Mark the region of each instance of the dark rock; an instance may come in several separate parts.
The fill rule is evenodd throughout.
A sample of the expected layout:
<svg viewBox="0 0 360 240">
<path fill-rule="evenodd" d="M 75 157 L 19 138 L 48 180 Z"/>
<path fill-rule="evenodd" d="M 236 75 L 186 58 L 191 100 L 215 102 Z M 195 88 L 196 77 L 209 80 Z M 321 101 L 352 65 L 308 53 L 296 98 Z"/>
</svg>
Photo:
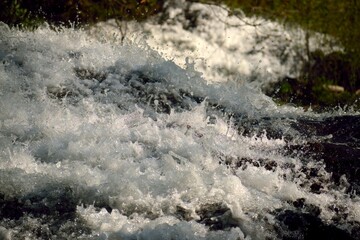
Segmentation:
<svg viewBox="0 0 360 240">
<path fill-rule="evenodd" d="M 200 219 L 198 222 L 207 226 L 209 226 L 210 230 L 221 230 L 228 229 L 234 227 L 238 227 L 238 221 L 232 215 L 231 211 L 226 205 L 219 203 L 216 203 L 212 204 L 205 204 L 201 206 L 200 207 L 196 212 L 199 215 Z"/>
<path fill-rule="evenodd" d="M 270 161 L 266 161 L 264 165 L 265 169 L 269 171 L 275 171 L 277 167 L 277 163 L 273 160 L 268 160 Z"/>
<path fill-rule="evenodd" d="M 334 143 L 347 143 L 353 146 L 360 146 L 360 115 L 350 115 L 348 116 L 343 116 L 331 117 L 327 118 L 322 121 L 307 119 L 299 119 L 295 122 L 292 123 L 292 127 L 297 130 L 304 135 L 309 137 L 314 136 L 329 136 L 331 133 L 331 137 L 330 141 Z"/>
<path fill-rule="evenodd" d="M 176 213 L 175 213 L 178 218 L 182 220 L 189 221 L 193 219 L 191 216 L 191 212 L 190 210 L 178 205 L 177 207 L 176 205 Z"/>
<path fill-rule="evenodd" d="M 301 212 L 310 214 L 311 215 L 316 217 L 320 215 L 321 211 L 321 209 L 315 205 L 306 203 L 306 202 L 305 198 L 300 198 L 296 200 L 292 203 L 292 204 L 297 210 Z"/>
<path fill-rule="evenodd" d="M 0 224 L 8 229 L 16 229 L 18 225 L 23 227 L 12 232 L 12 238 L 17 239 L 67 239 L 70 233 L 76 239 L 82 236 L 90 235 L 91 230 L 81 218 L 76 215 L 76 208 L 78 200 L 70 187 L 65 185 L 57 184 L 49 184 L 48 186 L 23 196 L 7 196 L 3 193 L 0 193 Z M 28 224 L 29 219 L 36 219 L 36 224 Z"/>
<path fill-rule="evenodd" d="M 285 211 L 280 211 L 276 217 L 278 221 L 278 226 L 277 224 L 276 229 L 281 239 L 304 240 L 316 239 L 339 240 L 337 239 L 355 240 L 356 238 L 349 232 L 345 230 L 339 228 L 334 225 L 325 223 L 318 217 L 312 214 L 293 211 L 291 210 L 283 210 Z"/>
<path fill-rule="evenodd" d="M 68 89 L 65 87 L 47 87 L 47 93 L 49 97 L 56 99 L 63 99 L 65 97 L 73 95 L 73 92 Z"/>
<path fill-rule="evenodd" d="M 360 116 L 339 116 L 337 117 L 331 117 L 321 121 L 301 119 L 294 123 L 292 123 L 292 127 L 299 131 L 304 136 L 310 139 L 315 138 L 316 140 L 309 141 L 309 143 L 303 146 L 290 146 L 285 150 L 292 154 L 296 150 L 300 150 L 303 157 L 299 157 L 305 161 L 321 161 L 325 163 L 325 170 L 330 173 L 332 173 L 332 179 L 337 185 L 341 184 L 342 175 L 345 175 L 348 182 L 349 182 L 348 191 L 360 193 Z M 318 174 L 316 167 L 309 170 L 311 171 L 305 170 L 307 175 L 315 178 Z M 321 186 L 317 183 L 311 187 L 312 191 L 319 193 Z"/>
<path fill-rule="evenodd" d="M 303 208 L 305 204 L 305 198 L 301 198 L 297 199 L 297 200 L 293 202 L 294 207 L 299 208 Z"/>
<path fill-rule="evenodd" d="M 319 194 L 321 193 L 321 189 L 324 187 L 319 183 L 313 183 L 310 187 L 311 192 L 318 194 Z"/>
<path fill-rule="evenodd" d="M 246 158 L 236 159 L 232 157 L 226 156 L 222 156 L 224 157 L 220 157 L 221 161 L 220 160 L 220 164 L 223 164 L 228 165 L 235 169 L 237 169 L 241 167 L 243 170 L 247 168 L 248 164 L 250 164 L 256 167 L 262 167 L 267 170 L 270 171 L 275 171 L 278 165 L 276 161 L 274 160 L 266 159 L 262 158 L 256 159 Z"/>
<path fill-rule="evenodd" d="M 318 175 L 318 169 L 314 168 L 311 168 L 309 174 L 310 177 L 317 177 Z"/>
<path fill-rule="evenodd" d="M 30 214 L 36 217 L 40 217 L 46 215 L 56 216 L 60 216 L 68 218 L 73 218 L 75 214 L 76 210 L 76 203 L 74 198 L 72 195 L 72 190 L 67 187 L 59 187 L 61 186 L 51 189 L 43 189 L 25 196 L 19 197 L 8 197 L 3 194 L 0 197 L 0 218 L 3 219 L 5 218 L 17 220 L 25 214 Z"/>
<path fill-rule="evenodd" d="M 92 80 L 93 79 L 98 80 L 96 81 L 100 82 L 104 81 L 107 77 L 107 72 L 103 71 L 96 71 L 91 69 L 81 68 L 74 68 L 75 73 L 78 78 L 82 80 L 88 79 Z"/>
<path fill-rule="evenodd" d="M 144 108 L 150 107 L 159 113 L 165 113 L 169 114 L 171 110 L 178 111 L 190 110 L 197 104 L 202 102 L 206 98 L 195 96 L 182 89 L 177 89 L 165 80 L 161 78 L 155 77 L 150 73 L 145 71 L 138 70 L 131 72 L 124 77 L 125 81 L 122 81 L 125 87 L 129 87 L 127 93 L 132 95 L 139 101 L 138 104 L 142 103 Z"/>
<path fill-rule="evenodd" d="M 20 201 L 19 203 L 19 199 L 12 197 L 8 197 L 3 194 L 0 193 L 0 219 L 18 219 L 23 216 L 23 211 L 22 207 L 23 205 Z"/>
</svg>

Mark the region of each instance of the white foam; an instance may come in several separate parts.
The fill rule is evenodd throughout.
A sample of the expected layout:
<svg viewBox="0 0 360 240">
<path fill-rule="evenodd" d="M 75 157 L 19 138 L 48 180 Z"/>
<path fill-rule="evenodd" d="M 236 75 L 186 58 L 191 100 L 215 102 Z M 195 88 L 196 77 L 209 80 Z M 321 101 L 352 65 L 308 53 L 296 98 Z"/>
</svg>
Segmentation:
<svg viewBox="0 0 360 240">
<path fill-rule="evenodd" d="M 301 67 L 301 58 L 306 57 L 305 32 L 301 28 L 284 26 L 284 24 L 255 17 L 248 17 L 243 14 L 237 15 L 231 15 L 228 9 L 219 6 L 194 3 L 190 4 L 183 1 L 171 1 L 170 8 L 165 10 L 169 17 L 162 25 L 158 24 L 159 19 L 155 17 L 154 21 L 147 21 L 143 23 L 126 23 L 128 31 L 125 36 L 125 42 L 139 42 L 139 37 L 141 44 L 145 42 L 152 48 L 157 50 L 165 58 L 173 61 L 181 67 L 187 68 L 191 62 L 197 71 L 201 72 L 204 79 L 210 82 L 221 82 L 232 81 L 239 85 L 251 83 L 252 87 L 258 87 L 275 81 L 284 76 L 297 76 Z M 330 37 L 312 33 L 310 40 L 310 50 L 321 49 L 325 51 L 331 51 L 335 48 L 339 48 Z M 97 28 L 91 30 L 92 34 L 102 38 L 120 35 L 118 27 L 113 20 L 106 23 L 100 23 Z M 191 13 L 195 20 L 186 18 L 187 11 Z M 191 25 L 194 20 L 195 26 Z"/>
<path fill-rule="evenodd" d="M 255 159 L 266 158 L 274 159 L 278 163 L 291 163 L 299 167 L 303 165 L 298 158 L 285 156 L 280 150 L 286 145 L 285 139 L 269 139 L 266 135 L 250 137 L 241 136 L 232 121 L 214 110 L 215 122 L 211 122 L 206 111 L 208 102 L 216 103 L 230 111 L 242 114 L 251 119 L 258 119 L 262 116 L 306 116 L 302 109 L 278 106 L 269 98 L 252 88 L 231 83 L 208 84 L 189 64 L 187 69 L 179 68 L 174 62 L 164 59 L 155 51 L 143 46 L 117 44 L 112 41 L 98 40 L 83 30 L 65 29 L 53 31 L 46 27 L 31 32 L 5 29 L 0 29 L 0 55 L 2 59 L 0 66 L 0 174 L 1 191 L 7 195 L 21 197 L 44 189 L 51 192 L 54 185 L 69 186 L 77 200 L 85 205 L 77 207 L 77 214 L 83 217 L 93 232 L 94 239 L 163 239 L 262 239 L 275 236 L 266 226 L 273 220 L 263 217 L 271 211 L 288 205 L 287 201 L 303 197 L 308 201 L 321 207 L 322 201 L 335 202 L 351 207 L 350 218 L 359 221 L 359 208 L 355 201 L 339 194 L 336 199 L 331 191 L 316 195 L 300 187 L 301 179 L 284 178 L 288 170 L 278 167 L 273 171 L 249 166 L 245 169 L 218 163 L 228 157 L 233 163 L 243 158 Z M 177 111 L 171 110 L 170 114 L 159 113 L 126 91 L 126 86 L 120 82 L 128 76 L 136 78 L 135 71 L 142 71 L 155 79 L 163 79 L 156 88 L 176 94 L 180 88 L 196 96 L 207 97 L 203 103 L 193 103 L 189 110 Z M 196 212 L 202 205 L 222 203 L 231 210 L 232 216 L 240 226 L 229 230 L 210 231 L 208 227 L 195 221 L 200 218 Z M 101 82 L 95 78 L 83 79 L 76 74 L 76 69 L 81 69 L 108 74 Z M 248 60 L 241 60 L 241 64 L 236 63 L 236 71 L 248 74 L 257 68 L 242 65 L 249 64 Z M 99 199 L 114 209 L 110 214 L 104 209 L 99 211 L 94 207 Z M 187 221 L 177 217 L 177 207 L 187 209 L 191 220 Z M 331 219 L 331 212 L 324 205 L 321 216 L 326 220 Z M 223 44 L 231 48 L 235 42 L 231 39 Z M 63 96 L 56 98 L 53 94 L 64 92 Z M 7 230 L 0 229 L 2 235 L 8 236 Z M 270 61 L 262 67 L 274 64 Z M 281 74 L 276 70 L 271 71 L 275 74 Z M 176 25 L 173 31 L 180 31 Z M 252 45 L 244 40 L 243 44 Z M 212 7 L 204 10 L 213 11 Z"/>
</svg>

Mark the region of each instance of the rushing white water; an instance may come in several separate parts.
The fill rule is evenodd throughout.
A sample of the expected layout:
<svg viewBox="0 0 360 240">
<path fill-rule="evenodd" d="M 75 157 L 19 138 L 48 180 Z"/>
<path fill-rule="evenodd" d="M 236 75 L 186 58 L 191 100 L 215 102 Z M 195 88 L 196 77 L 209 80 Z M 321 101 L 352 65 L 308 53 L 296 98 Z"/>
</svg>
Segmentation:
<svg viewBox="0 0 360 240">
<path fill-rule="evenodd" d="M 307 138 L 291 127 L 291 122 L 301 117 L 321 118 L 313 113 L 294 107 L 276 105 L 271 99 L 247 85 L 224 81 L 223 76 L 210 71 L 198 72 L 189 62 L 182 68 L 176 64 L 181 58 L 172 47 L 168 54 L 175 60 L 166 60 L 156 51 L 141 43 L 121 44 L 84 30 L 64 29 L 54 31 L 45 26 L 32 32 L 13 29 L 0 25 L 0 189 L 2 218 L 0 224 L 0 238 L 9 239 L 151 239 L 254 239 L 277 238 L 275 213 L 277 209 L 290 209 L 294 201 L 303 198 L 307 204 L 319 208 L 321 221 L 330 223 L 336 213 L 328 207 L 333 205 L 346 207 L 347 220 L 340 223 L 340 228 L 347 229 L 347 222 L 360 222 L 360 208 L 358 196 L 351 196 L 338 187 L 334 187 L 330 181 L 331 173 L 327 172 L 321 162 L 303 161 L 300 157 L 301 153 L 290 155 L 282 151 L 286 146 L 306 144 Z M 239 59 L 238 71 L 261 78 L 267 72 L 277 75 L 284 67 L 269 51 L 255 56 L 263 59 L 262 67 L 251 67 L 247 59 Z M 242 134 L 242 122 L 249 124 L 247 120 L 261 121 L 266 117 L 271 119 L 272 128 L 284 132 L 284 138 L 269 138 L 266 132 L 256 132 L 256 126 L 253 134 Z M 320 194 L 309 191 L 309 184 L 323 179 L 324 187 Z M 317 177 L 308 178 L 299 170 L 304 167 L 318 169 Z M 277 162 L 271 169 L 240 162 L 248 159 L 263 164 Z M 205 56 L 211 64 L 236 64 L 232 61 Z M 231 46 L 230 42 L 224 43 L 225 50 L 212 46 L 216 40 L 209 40 L 209 46 L 225 53 Z M 244 45 L 256 47 L 253 41 L 240 40 Z M 14 213 L 6 213 L 6 208 L 13 208 Z M 285 139 L 285 135 L 291 135 L 290 140 Z M 175 25 L 173 31 L 181 31 Z M 269 71 L 271 65 L 275 70 Z"/>
<path fill-rule="evenodd" d="M 162 14 L 166 20 L 157 18 L 142 23 L 130 22 L 117 25 L 113 20 L 106 23 L 98 23 L 99 28 L 94 28 L 90 31 L 101 39 L 111 39 L 119 41 L 124 36 L 125 41 L 138 42 L 146 40 L 147 44 L 158 51 L 165 58 L 173 61 L 178 65 L 185 68 L 188 62 L 194 63 L 194 68 L 201 73 L 206 81 L 213 82 L 233 81 L 239 84 L 250 83 L 254 86 L 261 86 L 273 81 L 277 81 L 279 77 L 290 76 L 297 76 L 306 55 L 306 48 L 305 31 L 300 28 L 290 28 L 276 22 L 254 17 L 250 18 L 242 14 L 232 15 L 225 9 L 221 7 L 181 1 L 168 1 L 169 7 Z M 310 37 L 310 50 L 321 49 L 326 52 L 339 48 L 331 38 L 314 33 Z M 122 34 L 118 29 L 122 28 Z M 163 21 L 162 25 L 157 23 Z"/>
</svg>

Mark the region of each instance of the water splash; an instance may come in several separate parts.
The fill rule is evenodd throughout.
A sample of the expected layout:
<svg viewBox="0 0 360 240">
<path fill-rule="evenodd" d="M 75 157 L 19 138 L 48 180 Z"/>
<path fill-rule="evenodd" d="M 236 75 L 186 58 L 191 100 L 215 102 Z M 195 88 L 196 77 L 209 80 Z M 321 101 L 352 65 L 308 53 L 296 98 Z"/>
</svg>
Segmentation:
<svg viewBox="0 0 360 240">
<path fill-rule="evenodd" d="M 0 105 L 0 213 L 1 221 L 0 236 L 10 239 L 32 238 L 71 239 L 252 239 L 279 238 L 293 235 L 291 219 L 321 227 L 331 233 L 351 238 L 359 227 L 360 213 L 358 194 L 350 192 L 357 187 L 356 179 L 346 171 L 337 180 L 332 178 L 332 173 L 322 159 L 316 158 L 324 142 L 339 143 L 337 132 L 319 126 L 324 123 L 333 124 L 331 119 L 290 106 L 279 107 L 272 100 L 253 88 L 228 82 L 209 84 L 205 75 L 196 71 L 190 62 L 183 69 L 151 48 L 130 44 L 120 45 L 110 41 L 99 40 L 85 30 L 61 29 L 54 31 L 46 27 L 30 32 L 12 29 L 2 26 L 0 30 Z M 355 160 L 358 152 L 356 145 L 351 151 Z M 352 121 L 359 118 L 354 114 Z"/>
</svg>

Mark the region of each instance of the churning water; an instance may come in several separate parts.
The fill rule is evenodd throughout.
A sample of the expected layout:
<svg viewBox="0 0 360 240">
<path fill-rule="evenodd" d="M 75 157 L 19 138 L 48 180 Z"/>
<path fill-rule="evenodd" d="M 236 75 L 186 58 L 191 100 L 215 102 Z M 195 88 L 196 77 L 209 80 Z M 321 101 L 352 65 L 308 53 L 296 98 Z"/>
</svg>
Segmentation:
<svg viewBox="0 0 360 240">
<path fill-rule="evenodd" d="M 238 31 L 225 36 L 216 27 L 225 22 L 210 18 L 209 10 L 224 18 L 225 10 L 194 4 L 189 10 L 197 11 L 202 22 L 184 28 L 183 10 L 176 8 L 170 11 L 168 20 L 161 25 L 150 22 L 141 24 L 129 23 L 127 37 L 120 45 L 119 36 L 112 34 L 111 22 L 88 30 L 63 29 L 55 31 L 46 26 L 31 32 L 10 29 L 4 24 L 0 28 L 0 239 L 314 239 L 358 239 L 360 235 L 359 172 L 360 118 L 358 112 L 338 111 L 319 115 L 293 106 L 278 106 L 256 87 L 281 76 L 297 72 L 295 46 L 281 41 L 257 40 L 250 27 L 228 26 L 228 33 Z M 277 36 L 290 36 L 288 32 L 268 21 L 264 31 L 278 29 Z"/>
</svg>

